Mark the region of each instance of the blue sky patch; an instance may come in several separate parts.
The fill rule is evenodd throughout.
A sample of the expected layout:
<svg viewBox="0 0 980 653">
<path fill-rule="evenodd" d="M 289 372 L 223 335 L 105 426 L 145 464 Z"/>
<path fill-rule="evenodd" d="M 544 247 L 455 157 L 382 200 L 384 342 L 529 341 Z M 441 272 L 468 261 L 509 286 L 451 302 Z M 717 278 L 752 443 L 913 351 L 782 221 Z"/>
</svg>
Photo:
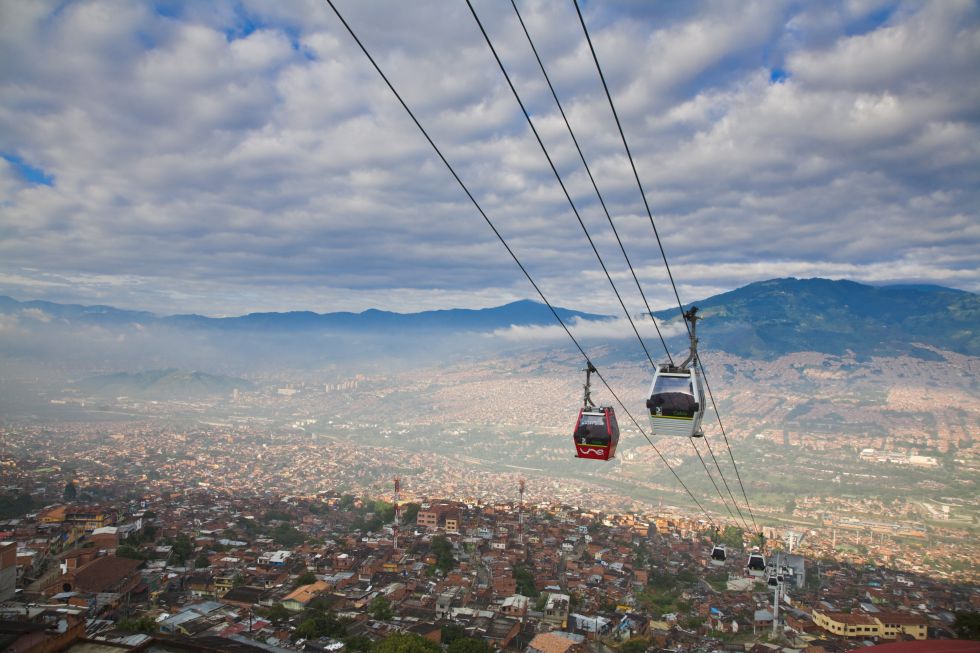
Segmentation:
<svg viewBox="0 0 980 653">
<path fill-rule="evenodd" d="M 5 153 L 0 153 L 0 157 L 9 162 L 20 174 L 25 180 L 33 184 L 37 185 L 54 186 L 54 177 L 46 172 L 42 169 L 31 165 L 26 162 L 20 157 L 16 155 Z"/>
<path fill-rule="evenodd" d="M 790 76 L 789 72 L 783 69 L 779 68 L 772 68 L 770 75 L 770 84 L 777 84 L 785 82 Z"/>
</svg>

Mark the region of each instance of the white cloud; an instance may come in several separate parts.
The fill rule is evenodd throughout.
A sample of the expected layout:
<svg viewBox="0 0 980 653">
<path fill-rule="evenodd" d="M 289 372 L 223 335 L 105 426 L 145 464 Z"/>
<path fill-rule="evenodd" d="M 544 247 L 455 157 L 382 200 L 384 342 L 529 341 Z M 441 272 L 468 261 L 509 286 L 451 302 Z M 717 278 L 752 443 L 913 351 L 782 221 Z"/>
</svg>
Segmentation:
<svg viewBox="0 0 980 653">
<path fill-rule="evenodd" d="M 574 337 L 581 341 L 589 339 L 611 340 L 636 339 L 636 334 L 626 318 L 606 320 L 585 320 L 574 318 L 566 323 Z M 506 329 L 498 329 L 485 337 L 498 338 L 508 341 L 526 343 L 561 342 L 567 341 L 568 335 L 560 324 L 544 326 L 533 326 L 513 325 Z M 651 320 L 638 315 L 633 322 L 652 353 L 661 347 L 657 342 L 657 331 Z M 677 320 L 668 324 L 659 324 L 660 332 L 665 339 L 684 333 L 686 327 Z"/>
<path fill-rule="evenodd" d="M 52 316 L 40 309 L 34 308 L 29 308 L 27 309 L 22 309 L 19 313 L 23 316 L 45 324 L 51 322 Z"/>
</svg>

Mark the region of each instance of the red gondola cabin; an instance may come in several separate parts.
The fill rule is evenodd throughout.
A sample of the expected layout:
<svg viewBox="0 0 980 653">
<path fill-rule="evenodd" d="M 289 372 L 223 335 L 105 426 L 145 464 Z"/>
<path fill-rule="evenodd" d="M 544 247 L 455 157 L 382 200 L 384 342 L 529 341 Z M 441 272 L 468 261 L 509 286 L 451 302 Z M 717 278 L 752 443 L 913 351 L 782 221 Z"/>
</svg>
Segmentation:
<svg viewBox="0 0 980 653">
<path fill-rule="evenodd" d="M 614 410 L 610 405 L 592 408 L 581 408 L 575 427 L 573 438 L 575 444 L 577 457 L 582 458 L 600 460 L 613 460 L 619 439 L 619 430 Z"/>
</svg>

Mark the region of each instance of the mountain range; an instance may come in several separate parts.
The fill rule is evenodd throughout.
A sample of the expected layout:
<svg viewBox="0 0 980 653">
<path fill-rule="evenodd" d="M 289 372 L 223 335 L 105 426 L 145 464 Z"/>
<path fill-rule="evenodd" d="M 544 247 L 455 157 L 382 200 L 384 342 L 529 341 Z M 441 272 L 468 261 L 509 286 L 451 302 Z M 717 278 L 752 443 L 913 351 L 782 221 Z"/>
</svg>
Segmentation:
<svg viewBox="0 0 980 653">
<path fill-rule="evenodd" d="M 553 326 L 556 320 L 547 305 L 526 300 L 486 309 L 454 309 L 402 314 L 379 310 L 319 314 L 311 312 L 261 313 L 219 318 L 196 315 L 163 316 L 100 305 L 89 306 L 38 301 L 20 301 L 0 295 L 0 360 L 18 362 L 21 373 L 34 363 L 45 361 L 80 371 L 163 368 L 208 369 L 240 373 L 260 363 L 265 369 L 375 360 L 387 365 L 412 365 L 454 355 L 472 355 L 519 346 L 544 347 L 565 346 L 564 334 L 555 329 L 557 340 L 536 340 L 522 344 L 494 336 L 513 327 Z M 770 359 L 801 350 L 837 355 L 849 351 L 857 355 L 940 357 L 929 348 L 980 357 L 980 296 L 970 292 L 929 285 L 875 287 L 849 281 L 786 278 L 759 282 L 695 302 L 704 318 L 697 327 L 703 349 L 728 352 L 745 358 Z M 620 339 L 607 342 L 611 357 L 635 357 L 636 343 L 627 327 Z M 613 317 L 557 307 L 560 318 L 586 324 L 609 320 Z M 654 312 L 659 321 L 668 325 L 680 321 L 678 308 Z M 676 337 L 668 341 L 674 351 L 686 348 L 685 338 Z"/>
<path fill-rule="evenodd" d="M 0 296 L 0 313 L 14 313 L 25 310 L 41 311 L 45 317 L 105 326 L 115 326 L 131 324 L 154 325 L 223 331 L 364 331 L 377 331 L 410 329 L 458 331 L 487 331 L 514 326 L 528 326 L 554 323 L 554 317 L 546 305 L 530 300 L 522 300 L 491 308 L 434 310 L 407 314 L 371 309 L 359 313 L 337 312 L 322 314 L 306 311 L 252 313 L 233 317 L 209 317 L 193 314 L 161 316 L 149 312 L 120 309 L 103 305 L 62 304 L 37 300 L 21 302 L 6 296 Z M 565 321 L 575 318 L 588 320 L 609 319 L 603 315 L 581 312 L 558 307 L 555 312 Z"/>
<path fill-rule="evenodd" d="M 980 296 L 969 292 L 931 285 L 900 285 L 877 287 L 844 280 L 788 278 L 758 282 L 696 302 L 704 319 L 699 329 L 705 346 L 749 358 L 768 358 L 798 351 L 812 351 L 839 355 L 849 350 L 859 355 L 895 356 L 905 354 L 928 357 L 919 344 L 973 356 L 980 356 Z M 679 310 L 655 312 L 657 319 L 668 321 L 679 320 Z"/>
</svg>

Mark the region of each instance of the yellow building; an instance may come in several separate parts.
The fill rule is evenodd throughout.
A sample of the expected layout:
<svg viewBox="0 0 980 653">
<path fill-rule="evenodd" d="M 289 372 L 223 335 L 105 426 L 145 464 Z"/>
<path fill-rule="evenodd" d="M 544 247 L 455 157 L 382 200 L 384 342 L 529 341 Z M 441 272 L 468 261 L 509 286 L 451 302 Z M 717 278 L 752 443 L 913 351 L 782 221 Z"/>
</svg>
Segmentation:
<svg viewBox="0 0 980 653">
<path fill-rule="evenodd" d="M 924 618 L 904 613 L 889 613 L 883 612 L 876 615 L 876 619 L 882 624 L 882 637 L 888 639 L 895 639 L 902 635 L 908 635 L 913 637 L 917 640 L 923 640 L 927 639 L 927 623 Z"/>
<path fill-rule="evenodd" d="M 329 589 L 329 585 L 325 581 L 319 580 L 311 584 L 301 586 L 297 588 L 283 599 L 282 604 L 284 607 L 292 611 L 302 611 L 315 598 Z"/>
<path fill-rule="evenodd" d="M 63 505 L 59 505 L 43 511 L 39 514 L 38 519 L 39 523 L 44 524 L 61 524 L 65 519 L 67 507 Z"/>
<path fill-rule="evenodd" d="M 815 624 L 831 633 L 844 637 L 865 638 L 878 637 L 884 639 L 895 639 L 902 635 L 909 635 L 918 640 L 927 639 L 927 623 L 924 618 L 902 613 L 880 613 L 872 615 L 832 612 L 822 613 L 814 609 L 812 616 Z"/>
<path fill-rule="evenodd" d="M 213 585 L 216 596 L 221 597 L 232 589 L 233 589 L 235 580 L 235 574 L 230 575 L 220 576 L 213 579 Z"/>
</svg>

